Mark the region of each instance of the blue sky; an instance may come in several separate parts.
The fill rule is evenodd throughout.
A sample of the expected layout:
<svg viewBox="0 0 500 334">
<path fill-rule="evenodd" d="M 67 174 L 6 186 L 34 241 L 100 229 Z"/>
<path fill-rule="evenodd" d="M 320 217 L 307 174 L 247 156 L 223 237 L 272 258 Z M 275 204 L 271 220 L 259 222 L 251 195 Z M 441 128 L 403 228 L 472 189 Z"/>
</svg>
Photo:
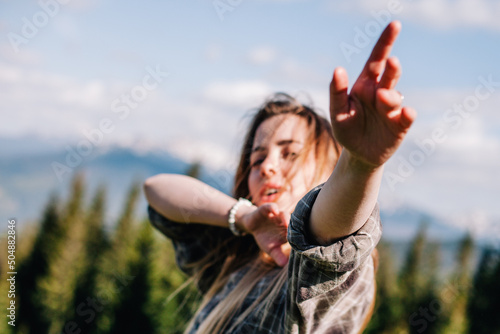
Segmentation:
<svg viewBox="0 0 500 334">
<path fill-rule="evenodd" d="M 500 114 L 497 109 L 500 104 L 500 0 L 404 0 L 298 1 L 287 0 L 153 1 L 14 1 L 0 0 L 0 95 L 2 118 L 0 132 L 3 137 L 13 138 L 34 135 L 76 146 L 105 119 L 112 122 L 100 145 L 118 144 L 142 150 L 170 150 L 187 161 L 200 160 L 213 169 L 234 169 L 234 160 L 240 144 L 239 136 L 245 128 L 245 116 L 273 91 L 287 91 L 307 103 L 312 102 L 323 111 L 328 110 L 328 85 L 334 67 L 346 67 L 352 82 L 358 75 L 385 21 L 399 19 L 404 27 L 392 53 L 402 62 L 403 72 L 398 88 L 405 96 L 405 102 L 420 113 L 406 141 L 387 166 L 380 197 L 381 206 L 387 210 L 401 206 L 420 208 L 442 217 L 451 224 L 472 227 L 473 232 L 484 231 L 500 225 Z"/>
</svg>

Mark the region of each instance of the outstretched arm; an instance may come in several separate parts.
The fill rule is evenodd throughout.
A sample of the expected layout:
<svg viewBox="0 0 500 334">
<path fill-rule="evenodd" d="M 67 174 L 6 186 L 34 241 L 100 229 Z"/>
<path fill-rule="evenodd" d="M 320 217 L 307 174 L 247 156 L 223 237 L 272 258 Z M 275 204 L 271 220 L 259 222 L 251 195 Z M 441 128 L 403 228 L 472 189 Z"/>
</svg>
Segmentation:
<svg viewBox="0 0 500 334">
<path fill-rule="evenodd" d="M 319 242 L 325 244 L 355 232 L 366 222 L 376 203 L 382 176 L 384 163 L 392 156 L 401 143 L 416 116 L 416 112 L 411 108 L 401 106 L 402 96 L 395 88 L 402 71 L 399 61 L 389 55 L 401 27 L 400 23 L 396 21 L 389 24 L 377 42 L 359 77 L 348 94 L 348 75 L 343 68 L 336 68 L 330 87 L 330 114 L 334 135 L 344 148 L 335 169 L 321 191 L 312 209 L 310 221 L 310 230 Z"/>
</svg>

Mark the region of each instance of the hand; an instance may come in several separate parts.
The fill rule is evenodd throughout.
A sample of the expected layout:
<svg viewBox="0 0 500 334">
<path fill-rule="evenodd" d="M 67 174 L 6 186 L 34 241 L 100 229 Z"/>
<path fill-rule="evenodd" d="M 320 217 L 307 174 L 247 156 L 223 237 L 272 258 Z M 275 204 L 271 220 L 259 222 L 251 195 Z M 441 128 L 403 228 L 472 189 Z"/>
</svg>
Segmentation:
<svg viewBox="0 0 500 334">
<path fill-rule="evenodd" d="M 262 205 L 255 209 L 243 215 L 240 219 L 241 224 L 247 232 L 252 234 L 260 249 L 270 256 L 278 265 L 283 267 L 288 261 L 290 250 L 290 246 L 287 241 L 287 229 L 290 216 L 283 211 L 279 211 L 278 207 L 276 203 L 268 203 Z"/>
<path fill-rule="evenodd" d="M 402 100 L 402 95 L 394 89 L 401 74 L 401 67 L 399 61 L 394 57 L 388 58 L 392 47 L 401 28 L 400 22 L 395 21 L 390 23 L 382 33 L 362 71 L 352 88 L 350 94 L 347 93 L 348 85 L 348 79 L 346 71 L 342 68 L 336 68 L 330 87 L 330 116 L 335 137 L 356 160 L 369 167 L 379 167 L 389 159 L 400 145 L 416 116 L 414 109 L 401 106 Z"/>
</svg>

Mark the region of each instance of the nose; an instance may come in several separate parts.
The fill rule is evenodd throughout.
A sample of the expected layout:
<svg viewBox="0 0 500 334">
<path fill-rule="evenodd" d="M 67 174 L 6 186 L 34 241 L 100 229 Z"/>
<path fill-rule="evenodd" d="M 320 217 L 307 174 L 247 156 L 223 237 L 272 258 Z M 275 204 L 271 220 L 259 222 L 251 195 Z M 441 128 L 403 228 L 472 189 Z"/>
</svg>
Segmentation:
<svg viewBox="0 0 500 334">
<path fill-rule="evenodd" d="M 272 154 L 268 154 L 264 160 L 262 161 L 260 171 L 262 177 L 268 177 L 274 175 L 275 175 L 278 170 L 278 159 Z"/>
</svg>

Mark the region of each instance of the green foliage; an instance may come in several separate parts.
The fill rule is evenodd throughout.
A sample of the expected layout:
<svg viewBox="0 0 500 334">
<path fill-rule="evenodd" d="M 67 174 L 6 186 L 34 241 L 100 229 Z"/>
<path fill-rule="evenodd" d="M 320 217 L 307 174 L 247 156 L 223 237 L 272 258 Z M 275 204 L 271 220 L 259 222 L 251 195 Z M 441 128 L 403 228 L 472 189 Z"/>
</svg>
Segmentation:
<svg viewBox="0 0 500 334">
<path fill-rule="evenodd" d="M 18 233 L 28 237 L 20 238 L 17 248 L 22 250 L 18 259 L 17 292 L 18 317 L 16 327 L 7 326 L 5 320 L 0 326 L 0 333 L 90 333 L 100 334 L 123 333 L 182 333 L 200 301 L 200 296 L 191 281 L 177 269 L 172 245 L 165 237 L 152 228 L 148 219 L 136 219 L 137 203 L 141 194 L 139 184 L 133 183 L 126 197 L 121 213 L 113 225 L 106 223 L 106 191 L 104 187 L 98 188 L 89 205 L 85 203 L 85 183 L 82 175 L 77 175 L 73 181 L 67 201 L 51 196 L 37 227 Z M 452 334 L 469 333 L 500 333 L 500 319 L 495 313 L 500 307 L 500 254 L 492 249 L 485 250 L 476 272 L 472 277 L 472 265 L 475 247 L 471 236 L 464 237 L 457 251 L 454 271 L 445 276 L 440 268 L 441 258 L 439 245 L 428 240 L 424 224 L 410 245 L 399 271 L 393 249 L 389 243 L 381 242 L 378 247 L 379 257 L 376 304 L 372 319 L 365 333 L 371 334 L 430 333 Z M 3 275 L 0 289 L 5 297 L 6 280 Z M 200 167 L 193 164 L 190 174 L 197 175 Z M 0 268 L 4 274 L 5 263 L 0 260 Z M 0 246 L 5 247 L 5 238 L 0 238 Z"/>
<path fill-rule="evenodd" d="M 466 235 L 460 243 L 456 255 L 455 267 L 451 274 L 445 276 L 440 268 L 441 258 L 439 245 L 426 238 L 426 224 L 422 223 L 420 230 L 410 244 L 399 273 L 394 268 L 393 251 L 388 243 L 381 242 L 378 247 L 380 260 L 377 275 L 377 301 L 374 314 L 365 334 L 378 333 L 392 334 L 409 333 L 432 333 L 449 334 L 472 333 L 499 333 L 500 324 L 493 313 L 500 308 L 498 282 L 500 278 L 500 256 L 492 250 L 484 253 L 482 263 L 477 269 L 473 288 L 471 291 L 471 272 L 475 246 L 471 235 Z"/>
<path fill-rule="evenodd" d="M 481 334 L 486 333 L 500 333 L 500 318 L 497 313 L 500 308 L 500 251 L 489 248 L 483 251 L 482 257 L 473 281 L 472 291 L 468 306 L 469 323 L 469 332 Z"/>
<path fill-rule="evenodd" d="M 15 327 L 8 326 L 5 320 L 0 326 L 0 333 L 82 333 L 182 333 L 200 298 L 192 286 L 180 289 L 188 280 L 176 267 L 173 249 L 169 241 L 152 228 L 148 220 L 136 220 L 136 209 L 140 193 L 140 186 L 134 182 L 126 198 L 122 211 L 112 231 L 106 234 L 106 188 L 100 187 L 96 192 L 89 206 L 84 205 L 85 183 L 82 175 L 77 175 L 72 182 L 68 199 L 64 202 L 55 196 L 51 197 L 36 230 L 17 232 L 31 237 L 19 239 L 17 247 L 26 250 L 18 263 L 18 274 L 16 278 L 18 315 Z M 3 275 L 0 287 L 3 296 L 6 288 Z M 0 245 L 6 245 L 5 238 L 0 238 Z M 1 262 L 0 267 L 4 268 L 5 264 Z"/>
<path fill-rule="evenodd" d="M 396 282 L 393 253 L 391 246 L 382 240 L 377 247 L 379 256 L 379 263 L 377 271 L 377 285 L 375 310 L 371 320 L 364 334 L 395 333 L 399 333 L 395 327 L 403 327 L 397 323 L 400 323 L 402 309 L 400 305 L 400 296 Z"/>
<path fill-rule="evenodd" d="M 195 162 L 190 165 L 185 174 L 188 176 L 198 179 L 200 179 L 201 174 L 202 166 L 200 162 Z"/>
<path fill-rule="evenodd" d="M 130 283 L 135 277 L 131 263 L 135 258 L 134 249 L 134 240 L 136 236 L 135 212 L 140 192 L 139 184 L 134 183 L 130 188 L 121 214 L 117 222 L 109 247 L 104 253 L 98 265 L 99 270 L 96 289 L 99 303 L 103 309 L 98 318 L 97 325 L 99 332 L 107 333 L 111 333 L 115 327 L 123 320 L 116 316 L 121 304 L 127 301 L 127 292 L 130 288 Z"/>
<path fill-rule="evenodd" d="M 62 225 L 62 234 L 57 242 L 58 246 L 48 262 L 48 273 L 37 281 L 37 289 L 36 298 L 38 303 L 43 306 L 43 314 L 46 319 L 50 319 L 49 333 L 56 333 L 61 331 L 66 319 L 71 316 L 74 294 L 79 279 L 85 268 L 84 257 L 85 242 L 84 238 L 86 226 L 83 217 L 84 209 L 83 205 L 84 187 L 83 176 L 77 175 L 73 181 L 69 200 L 64 209 L 62 215 L 62 222 L 71 222 L 71 224 L 66 224 Z"/>
<path fill-rule="evenodd" d="M 456 266 L 449 285 L 450 289 L 447 290 L 444 296 L 448 302 L 449 322 L 443 333 L 463 334 L 468 333 L 468 325 L 467 306 L 469 298 L 471 284 L 470 271 L 473 258 L 474 244 L 471 234 L 465 235 L 460 244 L 457 255 Z"/>
<path fill-rule="evenodd" d="M 408 252 L 399 277 L 399 285 L 403 291 L 406 291 L 406 297 L 403 302 L 407 312 L 415 310 L 418 304 L 418 300 L 422 297 L 424 281 L 424 276 L 422 275 L 423 269 L 423 263 L 424 249 L 426 241 L 426 224 L 422 224 L 420 229 L 412 243 Z"/>
<path fill-rule="evenodd" d="M 105 217 L 106 191 L 104 187 L 100 187 L 95 194 L 92 204 L 85 216 L 84 248 L 82 252 L 81 260 L 82 269 L 76 284 L 72 306 L 68 317 L 65 322 L 64 326 L 71 326 L 72 324 L 83 333 L 93 333 L 96 329 L 100 313 L 93 310 L 87 298 L 97 295 L 97 282 L 99 271 L 99 262 L 102 256 L 109 248 L 109 242 L 104 230 Z"/>
<path fill-rule="evenodd" d="M 45 307 L 36 297 L 38 294 L 38 282 L 48 274 L 51 260 L 55 256 L 64 235 L 65 228 L 61 220 L 58 205 L 58 199 L 54 196 L 49 200 L 41 221 L 41 226 L 33 246 L 32 250 L 25 260 L 18 264 L 18 274 L 16 283 L 19 287 L 17 297 L 18 307 L 18 323 L 15 330 L 20 333 L 47 333 L 51 322 L 45 316 Z"/>
</svg>

